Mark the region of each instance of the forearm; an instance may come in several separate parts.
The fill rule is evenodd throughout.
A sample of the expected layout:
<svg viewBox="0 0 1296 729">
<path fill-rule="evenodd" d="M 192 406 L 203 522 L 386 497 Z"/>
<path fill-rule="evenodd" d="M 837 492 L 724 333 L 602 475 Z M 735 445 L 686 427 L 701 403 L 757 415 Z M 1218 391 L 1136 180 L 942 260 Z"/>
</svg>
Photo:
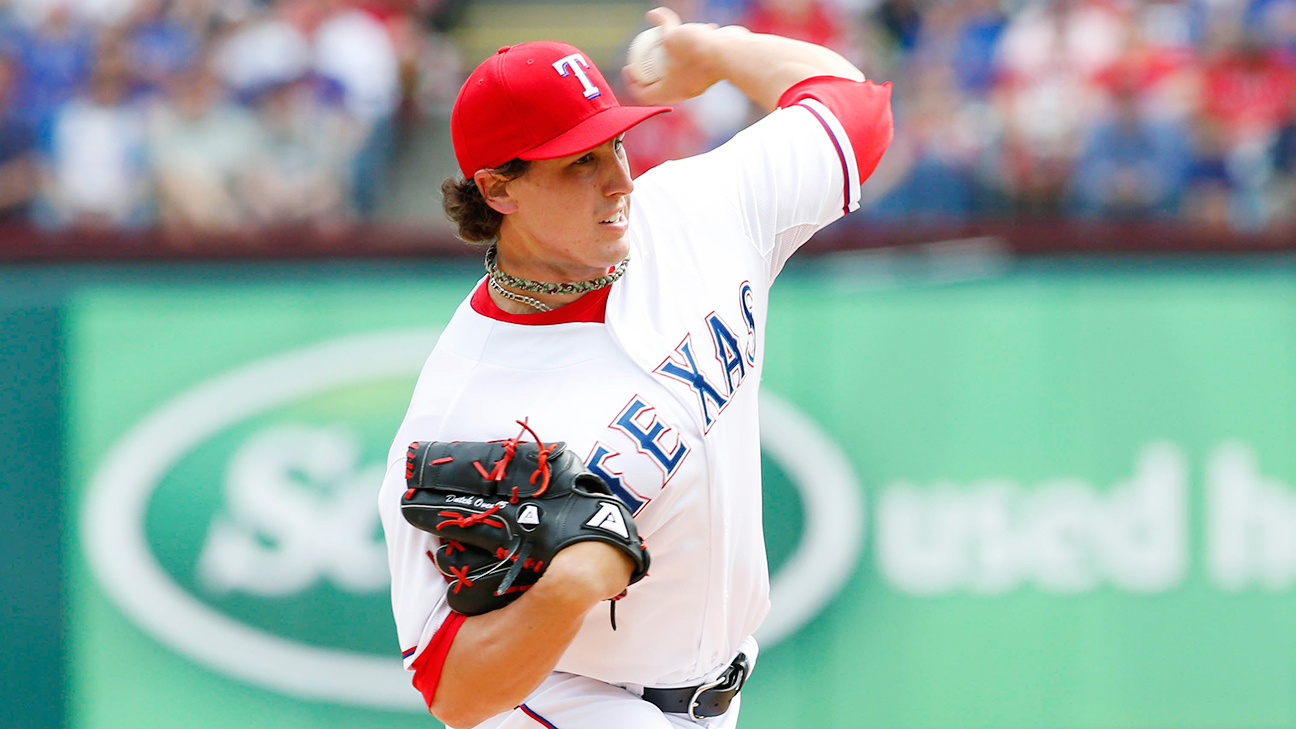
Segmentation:
<svg viewBox="0 0 1296 729">
<path fill-rule="evenodd" d="M 632 565 L 626 556 L 608 545 L 596 542 L 581 542 L 558 553 L 543 577 L 518 599 L 501 609 L 465 619 L 448 653 L 430 710 L 436 717 L 455 729 L 468 729 L 490 717 L 518 706 L 550 674 L 578 632 L 585 616 L 597 603 L 624 590 Z"/>
<path fill-rule="evenodd" d="M 753 33 L 739 26 L 718 27 L 696 23 L 680 24 L 678 16 L 666 8 L 656 8 L 648 13 L 648 20 L 660 28 L 666 59 L 663 76 L 646 83 L 639 80 L 636 69 L 627 68 L 625 75 L 630 90 L 641 101 L 652 104 L 673 104 L 698 95 L 720 80 L 729 81 L 765 110 L 772 111 L 783 93 L 799 82 L 815 76 L 835 76 L 862 82 L 865 77 L 855 66 L 834 51 L 809 43 L 779 36 Z"/>
<path fill-rule="evenodd" d="M 727 80 L 768 112 L 773 110 L 782 94 L 799 82 L 815 76 L 836 76 L 862 82 L 865 76 L 851 63 L 835 52 L 824 47 L 780 36 L 753 33 L 737 26 L 713 29 L 712 51 L 713 70 L 718 80 Z"/>
<path fill-rule="evenodd" d="M 492 716 L 515 707 L 547 677 L 577 633 L 583 616 L 591 606 L 572 602 L 560 595 L 547 594 L 542 584 L 538 583 L 529 592 L 503 609 L 468 618 L 464 621 L 447 657 L 430 711 L 449 726 L 467 729 Z"/>
</svg>

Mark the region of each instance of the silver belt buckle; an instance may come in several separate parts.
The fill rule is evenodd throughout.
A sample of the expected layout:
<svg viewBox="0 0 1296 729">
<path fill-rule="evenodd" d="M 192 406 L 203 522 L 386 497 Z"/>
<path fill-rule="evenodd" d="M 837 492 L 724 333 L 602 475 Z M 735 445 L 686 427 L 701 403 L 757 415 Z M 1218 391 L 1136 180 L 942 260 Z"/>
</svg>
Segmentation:
<svg viewBox="0 0 1296 729">
<path fill-rule="evenodd" d="M 736 687 L 740 689 L 745 682 L 749 668 L 746 656 L 741 651 L 735 659 L 716 680 L 698 686 L 690 700 L 688 711 L 688 716 L 696 722 L 707 717 L 700 717 L 695 714 L 695 709 L 699 707 L 701 694 L 714 688 L 721 687 L 727 689 Z"/>
<path fill-rule="evenodd" d="M 695 709 L 700 706 L 700 697 L 702 693 L 725 683 L 729 668 L 714 681 L 699 685 L 691 697 L 688 708 L 688 716 L 695 721 L 699 721 L 706 717 L 700 717 L 695 714 Z"/>
</svg>

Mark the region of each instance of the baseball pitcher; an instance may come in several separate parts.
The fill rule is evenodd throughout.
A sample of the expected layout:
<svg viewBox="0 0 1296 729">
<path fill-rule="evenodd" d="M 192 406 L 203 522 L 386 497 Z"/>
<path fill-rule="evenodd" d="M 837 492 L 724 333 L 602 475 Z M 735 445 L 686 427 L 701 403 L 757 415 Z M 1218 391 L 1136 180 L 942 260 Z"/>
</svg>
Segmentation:
<svg viewBox="0 0 1296 729">
<path fill-rule="evenodd" d="M 858 207 L 859 185 L 875 168 L 892 137 L 889 85 L 874 85 L 839 55 L 818 46 L 732 27 L 682 23 L 669 9 L 649 12 L 656 37 L 625 72 L 631 93 L 647 104 L 676 104 L 725 79 L 771 113 L 712 152 L 664 164 L 632 181 L 621 139 L 625 130 L 668 107 L 620 105 L 602 74 L 580 49 L 551 41 L 505 47 L 477 67 L 458 94 L 450 126 L 461 176 L 444 182 L 445 208 L 466 241 L 483 245 L 487 271 L 456 312 L 427 361 L 392 447 L 379 504 L 389 552 L 394 616 L 406 666 L 433 714 L 455 729 L 733 728 L 737 723 L 742 685 L 757 662 L 753 635 L 768 610 L 769 585 L 761 522 L 761 473 L 757 407 L 769 289 L 788 257 L 818 229 Z"/>
</svg>

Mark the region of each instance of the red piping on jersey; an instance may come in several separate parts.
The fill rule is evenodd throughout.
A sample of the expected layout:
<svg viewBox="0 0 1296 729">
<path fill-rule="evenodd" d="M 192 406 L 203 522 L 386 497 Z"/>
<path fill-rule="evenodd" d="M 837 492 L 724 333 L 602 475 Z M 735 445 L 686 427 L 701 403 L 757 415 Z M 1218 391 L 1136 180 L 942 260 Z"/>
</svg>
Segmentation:
<svg viewBox="0 0 1296 729">
<path fill-rule="evenodd" d="M 844 181 L 843 196 L 843 214 L 848 214 L 850 210 L 851 195 L 850 184 L 851 183 L 849 166 L 844 152 L 840 143 L 827 121 L 813 108 L 804 104 L 798 104 L 811 112 L 820 123 L 828 135 L 834 146 L 842 167 Z"/>
<path fill-rule="evenodd" d="M 528 716 L 548 729 L 557 729 L 557 727 L 524 704 L 520 704 L 518 708 L 524 712 Z"/>
<path fill-rule="evenodd" d="M 430 710 L 440 680 L 446 657 L 455 638 L 466 617 L 465 615 L 452 611 L 421 654 L 416 658 L 411 667 L 414 673 L 412 684 L 423 696 Z"/>
<path fill-rule="evenodd" d="M 803 80 L 785 91 L 778 101 L 779 109 L 791 106 L 806 98 L 816 99 L 830 110 L 849 138 L 856 162 L 860 184 L 873 173 L 894 136 L 893 119 L 890 101 L 892 88 L 890 83 L 878 85 L 868 81 L 860 82 L 833 76 L 817 76 Z"/>
<path fill-rule="evenodd" d="M 575 301 L 548 312 L 540 312 L 525 314 L 513 314 L 504 311 L 491 299 L 485 278 L 482 283 L 475 289 L 470 300 L 470 305 L 474 311 L 483 316 L 508 323 L 531 325 L 548 325 L 578 322 L 601 323 L 605 321 L 606 308 L 611 286 L 606 286 L 584 295 Z"/>
</svg>

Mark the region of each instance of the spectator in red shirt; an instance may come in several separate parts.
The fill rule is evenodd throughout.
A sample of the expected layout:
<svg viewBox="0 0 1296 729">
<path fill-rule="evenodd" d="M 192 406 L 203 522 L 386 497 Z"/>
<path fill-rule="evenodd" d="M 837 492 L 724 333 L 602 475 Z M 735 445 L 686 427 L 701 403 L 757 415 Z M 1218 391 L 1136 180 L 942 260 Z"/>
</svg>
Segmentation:
<svg viewBox="0 0 1296 729">
<path fill-rule="evenodd" d="M 1256 37 L 1247 35 L 1211 62 L 1204 69 L 1201 93 L 1202 107 L 1207 116 L 1220 124 L 1229 143 L 1234 144 L 1271 136 L 1293 112 L 1292 100 L 1296 93 L 1296 70 L 1289 59 L 1275 49 L 1267 48 Z"/>
<path fill-rule="evenodd" d="M 739 23 L 755 33 L 775 34 L 824 46 L 842 53 L 846 45 L 846 26 L 830 6 L 823 0 L 754 0 Z"/>
</svg>

